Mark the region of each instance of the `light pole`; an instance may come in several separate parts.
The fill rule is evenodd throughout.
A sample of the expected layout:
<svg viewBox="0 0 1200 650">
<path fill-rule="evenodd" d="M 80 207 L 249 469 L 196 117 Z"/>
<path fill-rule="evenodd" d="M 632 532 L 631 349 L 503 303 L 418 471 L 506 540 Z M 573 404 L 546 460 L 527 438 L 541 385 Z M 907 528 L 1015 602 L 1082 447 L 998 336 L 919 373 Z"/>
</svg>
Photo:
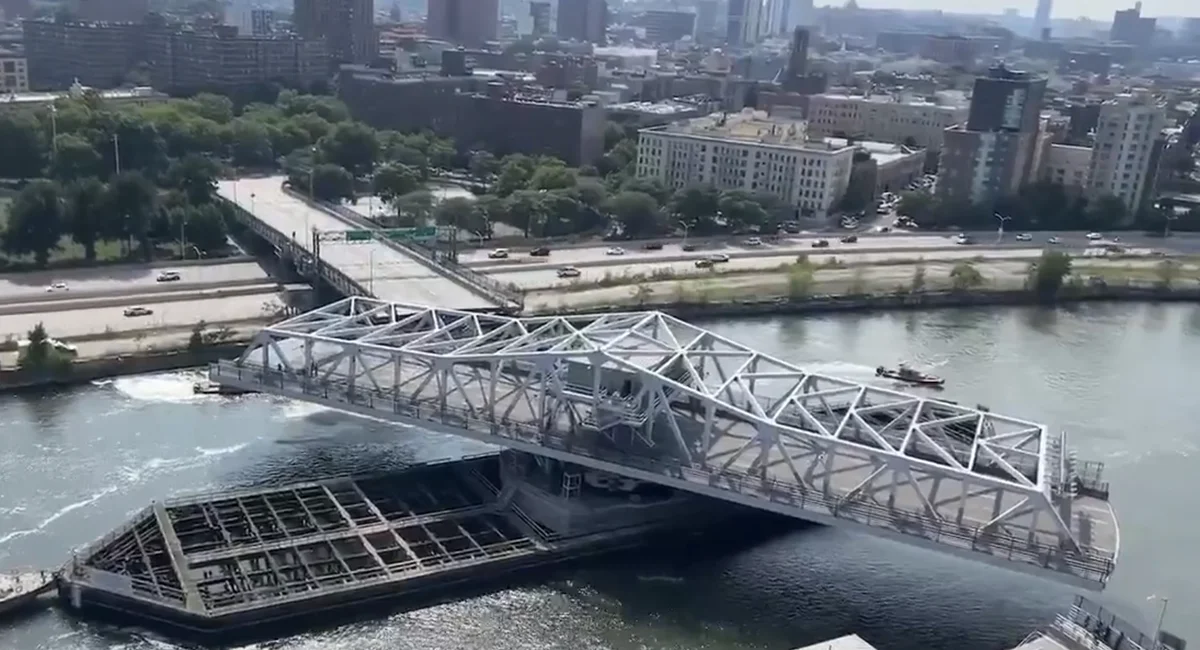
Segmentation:
<svg viewBox="0 0 1200 650">
<path fill-rule="evenodd" d="M 56 105 L 52 104 L 50 106 L 50 114 L 52 130 L 52 162 L 56 160 L 57 148 L 57 109 Z"/>
<path fill-rule="evenodd" d="M 1159 615 L 1153 638 L 1153 650 L 1157 650 L 1162 646 L 1160 638 L 1167 608 L 1169 598 L 1160 596 L 1153 594 L 1146 600 L 1157 600 L 1161 603 Z"/>
<path fill-rule="evenodd" d="M 118 176 L 121 172 L 121 164 L 119 146 L 119 136 L 115 132 L 112 136 L 112 140 L 114 148 L 114 154 L 115 172 Z"/>
<path fill-rule="evenodd" d="M 374 252 L 373 247 L 369 252 L 369 277 L 368 292 L 374 297 L 373 286 L 374 268 L 373 264 Z"/>
<path fill-rule="evenodd" d="M 250 195 L 250 210 L 251 214 L 255 214 L 255 202 L 256 194 L 252 192 Z"/>
<path fill-rule="evenodd" d="M 999 222 L 998 229 L 997 242 L 1003 240 L 1004 232 L 1004 226 L 1007 221 L 1011 219 L 1011 216 L 1004 216 L 995 211 L 994 216 Z"/>
</svg>

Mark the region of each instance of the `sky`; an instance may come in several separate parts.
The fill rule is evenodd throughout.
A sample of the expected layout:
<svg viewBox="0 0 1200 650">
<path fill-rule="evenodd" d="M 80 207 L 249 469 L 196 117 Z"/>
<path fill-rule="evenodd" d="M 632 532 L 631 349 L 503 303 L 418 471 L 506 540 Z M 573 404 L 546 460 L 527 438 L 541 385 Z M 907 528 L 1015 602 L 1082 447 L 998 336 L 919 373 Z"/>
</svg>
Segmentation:
<svg viewBox="0 0 1200 650">
<path fill-rule="evenodd" d="M 949 0 L 857 0 L 860 7 L 908 9 L 940 9 L 953 12 L 992 13 L 998 14 L 1009 8 L 1016 8 L 1023 16 L 1033 16 L 1037 0 L 973 0 L 969 3 Z M 1131 8 L 1136 0 L 1054 0 L 1052 17 L 1058 19 L 1071 19 L 1083 16 L 1099 21 L 1109 22 L 1115 10 Z M 1200 0 L 1143 0 L 1143 16 L 1191 16 L 1200 17 Z M 826 4 L 818 0 L 817 5 Z"/>
</svg>

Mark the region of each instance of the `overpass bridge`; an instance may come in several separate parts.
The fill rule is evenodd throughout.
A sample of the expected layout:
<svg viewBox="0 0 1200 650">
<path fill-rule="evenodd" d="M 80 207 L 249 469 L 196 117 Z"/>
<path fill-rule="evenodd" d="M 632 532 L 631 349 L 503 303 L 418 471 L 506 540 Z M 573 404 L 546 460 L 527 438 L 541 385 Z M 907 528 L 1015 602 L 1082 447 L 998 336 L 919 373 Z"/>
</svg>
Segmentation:
<svg viewBox="0 0 1200 650">
<path fill-rule="evenodd" d="M 344 295 L 377 297 L 381 299 L 471 310 L 519 312 L 522 306 L 519 292 L 509 290 L 493 280 L 448 260 L 436 259 L 430 250 L 410 242 L 388 239 L 383 231 L 352 211 L 345 208 L 311 201 L 284 188 L 284 176 L 270 176 L 218 181 L 217 195 L 237 207 L 238 217 L 255 232 L 273 245 L 282 255 L 295 261 L 302 272 L 321 277 Z"/>
<path fill-rule="evenodd" d="M 979 409 L 816 374 L 657 311 L 567 317 L 514 318 L 351 297 L 261 330 L 241 358 L 209 367 L 212 380 L 554 458 L 568 464 L 638 479 L 824 524 L 835 525 L 1041 575 L 1086 588 L 1102 589 L 1114 568 L 1119 546 L 1118 526 L 1098 464 L 1080 463 L 1066 445 L 1066 435 L 1050 435 L 1044 426 Z"/>
</svg>

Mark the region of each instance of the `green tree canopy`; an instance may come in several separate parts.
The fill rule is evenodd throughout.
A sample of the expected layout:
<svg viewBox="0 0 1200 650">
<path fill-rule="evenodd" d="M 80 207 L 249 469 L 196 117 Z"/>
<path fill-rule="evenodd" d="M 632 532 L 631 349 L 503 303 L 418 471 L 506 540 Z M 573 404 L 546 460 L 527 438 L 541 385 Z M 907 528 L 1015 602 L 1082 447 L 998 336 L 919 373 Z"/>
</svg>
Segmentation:
<svg viewBox="0 0 1200 650">
<path fill-rule="evenodd" d="M 33 255 L 37 266 L 45 267 L 51 252 L 59 248 L 59 241 L 66 228 L 64 203 L 57 184 L 47 180 L 35 180 L 26 186 L 17 196 L 11 207 L 8 222 L 4 231 L 3 244 L 5 252 L 20 255 Z"/>
</svg>

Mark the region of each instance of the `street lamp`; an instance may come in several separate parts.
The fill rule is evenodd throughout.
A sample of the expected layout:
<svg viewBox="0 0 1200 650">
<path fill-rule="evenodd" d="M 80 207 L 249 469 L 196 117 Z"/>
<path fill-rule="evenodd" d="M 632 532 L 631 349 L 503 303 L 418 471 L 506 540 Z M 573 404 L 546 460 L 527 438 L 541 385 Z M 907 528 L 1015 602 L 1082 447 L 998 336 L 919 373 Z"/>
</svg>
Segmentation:
<svg viewBox="0 0 1200 650">
<path fill-rule="evenodd" d="M 1002 215 L 997 212 L 994 212 L 994 216 L 999 222 L 998 226 L 998 230 L 997 241 L 1002 241 L 1004 234 L 1004 226 L 1007 221 L 1011 219 L 1011 216 L 1006 216 Z"/>
</svg>

